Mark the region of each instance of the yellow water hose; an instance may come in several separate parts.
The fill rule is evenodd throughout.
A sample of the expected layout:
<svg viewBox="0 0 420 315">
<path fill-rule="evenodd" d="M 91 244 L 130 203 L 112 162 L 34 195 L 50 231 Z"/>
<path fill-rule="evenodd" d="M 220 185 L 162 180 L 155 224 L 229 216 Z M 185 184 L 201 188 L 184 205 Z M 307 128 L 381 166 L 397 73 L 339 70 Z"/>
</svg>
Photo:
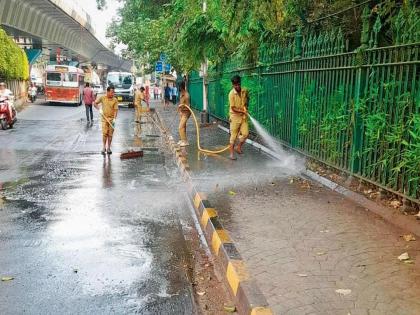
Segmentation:
<svg viewBox="0 0 420 315">
<path fill-rule="evenodd" d="M 230 146 L 229 145 L 225 147 L 222 149 L 216 150 L 212 150 L 201 148 L 200 143 L 200 128 L 197 120 L 195 115 L 193 111 L 189 106 L 183 105 L 182 106 L 187 108 L 191 112 L 194 122 L 195 122 L 197 139 L 197 147 L 200 152 L 211 154 L 219 154 L 224 152 L 229 149 Z"/>
</svg>

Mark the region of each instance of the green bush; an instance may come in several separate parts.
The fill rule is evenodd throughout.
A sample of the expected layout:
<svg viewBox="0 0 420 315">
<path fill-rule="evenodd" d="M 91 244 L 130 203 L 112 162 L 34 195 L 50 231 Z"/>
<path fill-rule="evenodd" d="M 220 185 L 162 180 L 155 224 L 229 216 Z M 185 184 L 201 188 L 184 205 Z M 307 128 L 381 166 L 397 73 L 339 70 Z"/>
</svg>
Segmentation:
<svg viewBox="0 0 420 315">
<path fill-rule="evenodd" d="M 8 80 L 27 80 L 29 77 L 29 65 L 27 57 L 25 52 L 17 45 L 14 42 L 5 32 L 5 31 L 0 28 L 0 76 Z"/>
</svg>

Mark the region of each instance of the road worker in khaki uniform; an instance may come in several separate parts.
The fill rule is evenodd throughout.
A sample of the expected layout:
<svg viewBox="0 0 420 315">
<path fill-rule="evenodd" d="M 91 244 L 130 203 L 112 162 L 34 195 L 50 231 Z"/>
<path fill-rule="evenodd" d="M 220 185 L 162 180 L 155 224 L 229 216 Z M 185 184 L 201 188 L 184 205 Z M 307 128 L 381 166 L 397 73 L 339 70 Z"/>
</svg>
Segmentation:
<svg viewBox="0 0 420 315">
<path fill-rule="evenodd" d="M 246 140 L 249 134 L 248 119 L 247 111 L 249 100 L 249 95 L 248 90 L 241 88 L 241 80 L 240 76 L 236 75 L 231 80 L 233 87 L 229 94 L 229 103 L 230 125 L 230 159 L 237 160 L 234 154 L 234 150 L 239 154 L 242 154 L 242 147 Z M 237 138 L 239 138 L 239 143 L 235 149 L 235 143 Z"/>
<path fill-rule="evenodd" d="M 134 99 L 135 113 L 135 122 L 136 124 L 135 129 L 135 133 L 137 137 L 140 137 L 141 133 L 141 126 L 142 106 L 142 101 L 146 102 L 147 106 L 147 110 L 149 111 L 149 104 L 146 98 L 146 95 L 144 87 L 141 87 L 140 90 L 136 90 Z"/>
<path fill-rule="evenodd" d="M 114 97 L 114 87 L 107 87 L 107 92 L 105 96 L 102 96 L 96 100 L 94 104 L 95 108 L 99 109 L 101 114 L 102 121 L 102 125 L 103 143 L 102 155 L 108 154 L 112 154 L 111 147 L 113 132 L 114 132 L 115 120 L 117 116 L 118 110 L 118 101 L 116 97 Z M 98 104 L 102 104 L 101 108 Z"/>
<path fill-rule="evenodd" d="M 139 91 L 138 89 L 135 93 L 134 106 L 135 104 L 135 121 L 136 123 L 140 123 L 141 119 L 142 109 L 142 104 L 143 100 L 145 103 L 146 101 L 147 107 L 148 112 L 150 108 L 149 105 L 148 101 L 146 100 L 145 89 L 144 87 L 141 87 Z"/>
<path fill-rule="evenodd" d="M 180 112 L 180 118 L 179 129 L 180 141 L 177 143 L 181 146 L 185 146 L 189 145 L 188 141 L 187 140 L 186 129 L 186 125 L 188 120 L 191 115 L 191 113 L 189 109 L 190 105 L 190 96 L 188 92 L 186 90 L 186 86 L 185 82 L 182 82 L 180 86 L 180 102 L 178 108 L 179 114 Z"/>
</svg>

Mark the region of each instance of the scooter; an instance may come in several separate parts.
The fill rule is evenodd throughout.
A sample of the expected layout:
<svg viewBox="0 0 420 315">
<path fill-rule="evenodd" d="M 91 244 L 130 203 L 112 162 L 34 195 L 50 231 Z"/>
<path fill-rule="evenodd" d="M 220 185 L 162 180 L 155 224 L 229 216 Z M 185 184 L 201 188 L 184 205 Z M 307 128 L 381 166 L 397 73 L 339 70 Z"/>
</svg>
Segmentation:
<svg viewBox="0 0 420 315">
<path fill-rule="evenodd" d="M 29 96 L 29 98 L 32 104 L 33 103 L 36 101 L 36 94 L 32 92 L 31 92 Z"/>
<path fill-rule="evenodd" d="M 0 97 L 0 125 L 3 130 L 5 130 L 9 128 L 13 128 L 14 123 L 17 121 L 16 112 L 16 111 L 11 101 L 8 97 Z"/>
</svg>

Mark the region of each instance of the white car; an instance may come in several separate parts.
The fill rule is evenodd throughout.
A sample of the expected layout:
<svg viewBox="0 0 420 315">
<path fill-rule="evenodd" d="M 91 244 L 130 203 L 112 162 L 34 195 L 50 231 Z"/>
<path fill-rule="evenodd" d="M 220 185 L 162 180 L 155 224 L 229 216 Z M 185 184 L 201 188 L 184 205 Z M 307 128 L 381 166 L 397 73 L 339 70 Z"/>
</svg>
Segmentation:
<svg viewBox="0 0 420 315">
<path fill-rule="evenodd" d="M 93 85 L 93 90 L 95 94 L 96 95 L 100 94 L 104 94 L 104 90 L 102 86 L 103 85 Z"/>
</svg>

